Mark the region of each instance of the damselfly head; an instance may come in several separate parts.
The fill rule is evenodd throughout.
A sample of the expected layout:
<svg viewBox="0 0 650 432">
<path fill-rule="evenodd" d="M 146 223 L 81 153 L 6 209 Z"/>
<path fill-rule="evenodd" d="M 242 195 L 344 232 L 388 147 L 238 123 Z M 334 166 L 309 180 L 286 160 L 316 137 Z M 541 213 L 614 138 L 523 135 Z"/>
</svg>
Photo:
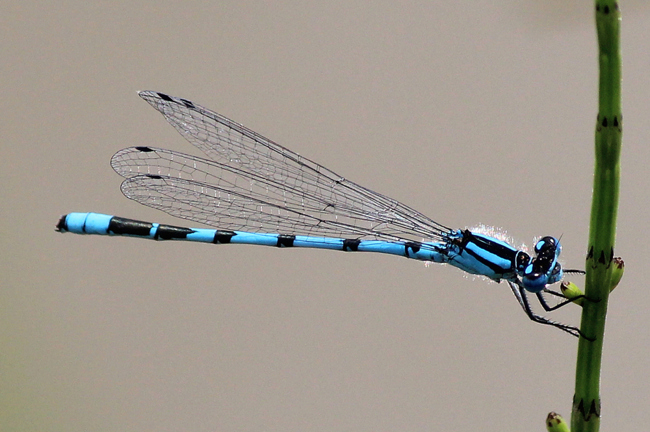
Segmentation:
<svg viewBox="0 0 650 432">
<path fill-rule="evenodd" d="M 536 244 L 534 249 L 536 255 L 523 272 L 522 283 L 526 289 L 531 292 L 539 292 L 545 288 L 547 284 L 552 284 L 561 280 L 563 276 L 562 265 L 557 261 L 561 251 L 561 246 L 558 239 L 548 236 L 539 240 Z"/>
</svg>

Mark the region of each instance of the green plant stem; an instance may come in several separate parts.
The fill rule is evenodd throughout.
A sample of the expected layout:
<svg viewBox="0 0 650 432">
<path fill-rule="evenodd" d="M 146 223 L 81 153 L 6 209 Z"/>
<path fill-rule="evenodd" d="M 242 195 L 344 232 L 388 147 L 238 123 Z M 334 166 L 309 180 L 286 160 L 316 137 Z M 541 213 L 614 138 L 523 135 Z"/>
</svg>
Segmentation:
<svg viewBox="0 0 650 432">
<path fill-rule="evenodd" d="M 620 13 L 618 2 L 610 0 L 596 0 L 596 24 L 598 37 L 600 74 L 599 81 L 599 108 L 596 127 L 595 150 L 595 167 L 588 250 L 586 264 L 585 298 L 580 329 L 592 341 L 581 336 L 578 347 L 576 382 L 571 423 L 573 432 L 598 431 L 600 423 L 600 371 L 608 297 L 613 285 L 612 275 L 619 189 L 620 166 L 619 162 L 622 136 L 620 26 Z"/>
</svg>

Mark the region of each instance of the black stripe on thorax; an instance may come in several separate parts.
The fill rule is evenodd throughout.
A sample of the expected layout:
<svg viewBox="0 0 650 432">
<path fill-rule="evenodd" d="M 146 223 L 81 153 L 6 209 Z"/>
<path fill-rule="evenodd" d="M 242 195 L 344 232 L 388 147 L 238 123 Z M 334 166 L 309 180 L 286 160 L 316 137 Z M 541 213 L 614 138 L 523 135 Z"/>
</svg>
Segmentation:
<svg viewBox="0 0 650 432">
<path fill-rule="evenodd" d="M 492 270 L 496 273 L 500 273 L 509 270 L 514 270 L 514 263 L 517 251 L 513 248 L 491 241 L 482 237 L 478 237 L 468 230 L 462 230 L 463 238 L 457 243 L 460 249 L 460 253 L 465 252 Z M 511 263 L 511 265 L 507 270 L 497 265 L 492 261 L 485 258 L 470 249 L 466 249 L 469 243 L 472 243 L 476 245 L 481 249 L 485 250 L 494 255 L 501 257 Z"/>
</svg>

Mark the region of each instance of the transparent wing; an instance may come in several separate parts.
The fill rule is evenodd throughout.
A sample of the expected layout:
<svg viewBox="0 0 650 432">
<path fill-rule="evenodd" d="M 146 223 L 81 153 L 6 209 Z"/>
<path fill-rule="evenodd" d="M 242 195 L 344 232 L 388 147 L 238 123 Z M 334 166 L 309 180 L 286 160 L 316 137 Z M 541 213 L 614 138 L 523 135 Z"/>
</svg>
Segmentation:
<svg viewBox="0 0 650 432">
<path fill-rule="evenodd" d="M 135 147 L 122 150 L 113 156 L 111 163 L 116 172 L 126 178 L 121 187 L 125 196 L 148 206 L 162 210 L 172 215 L 224 229 L 302 235 L 385 239 L 394 241 L 444 238 L 450 229 L 397 201 L 345 179 L 326 168 L 305 158 L 220 115 L 188 101 L 149 91 L 138 93 L 156 109 L 190 142 L 211 158 L 206 159 L 167 150 L 149 147 Z"/>
</svg>

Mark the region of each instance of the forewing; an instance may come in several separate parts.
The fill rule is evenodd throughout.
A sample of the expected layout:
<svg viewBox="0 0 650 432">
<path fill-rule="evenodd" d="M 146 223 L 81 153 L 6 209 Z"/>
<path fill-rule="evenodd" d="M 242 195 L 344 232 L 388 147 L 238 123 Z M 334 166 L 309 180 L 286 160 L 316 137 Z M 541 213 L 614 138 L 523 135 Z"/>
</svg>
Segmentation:
<svg viewBox="0 0 650 432">
<path fill-rule="evenodd" d="M 186 100 L 171 97 L 160 93 L 146 91 L 139 94 L 155 108 L 190 142 L 211 158 L 205 159 L 176 152 L 149 147 L 135 147 L 119 151 L 110 162 L 117 173 L 127 178 L 121 188 L 127 197 L 179 217 L 225 229 L 303 235 L 318 235 L 363 238 L 378 238 L 397 241 L 406 240 L 439 239 L 450 230 L 397 201 L 345 179 L 330 170 L 295 153 L 224 117 Z"/>
</svg>

